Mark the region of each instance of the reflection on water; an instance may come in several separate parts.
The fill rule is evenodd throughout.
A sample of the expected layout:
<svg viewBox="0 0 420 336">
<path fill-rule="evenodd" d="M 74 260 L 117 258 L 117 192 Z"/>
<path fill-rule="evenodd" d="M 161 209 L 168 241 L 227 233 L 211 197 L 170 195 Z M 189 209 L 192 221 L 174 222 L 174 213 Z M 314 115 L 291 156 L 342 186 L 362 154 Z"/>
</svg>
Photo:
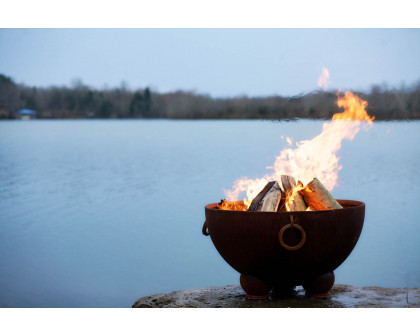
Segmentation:
<svg viewBox="0 0 420 336">
<path fill-rule="evenodd" d="M 219 201 L 223 196 L 223 188 L 227 189 L 241 176 L 260 177 L 286 144 L 281 135 L 293 137 L 294 141 L 308 139 L 320 133 L 322 121 L 275 122 L 259 121 L 67 121 L 13 121 L 0 122 L 0 307 L 128 307 L 141 296 L 181 289 L 238 284 L 239 275 L 224 262 L 208 238 L 201 234 L 205 204 Z M 352 142 L 345 141 L 340 152 L 342 168 L 339 184 L 332 194 L 337 198 L 360 200 L 366 202 L 366 217 L 363 231 L 355 250 L 336 272 L 336 282 L 363 286 L 420 287 L 420 229 L 418 205 L 419 197 L 418 173 L 420 169 L 420 122 L 376 122 L 368 132 L 361 131 Z"/>
</svg>

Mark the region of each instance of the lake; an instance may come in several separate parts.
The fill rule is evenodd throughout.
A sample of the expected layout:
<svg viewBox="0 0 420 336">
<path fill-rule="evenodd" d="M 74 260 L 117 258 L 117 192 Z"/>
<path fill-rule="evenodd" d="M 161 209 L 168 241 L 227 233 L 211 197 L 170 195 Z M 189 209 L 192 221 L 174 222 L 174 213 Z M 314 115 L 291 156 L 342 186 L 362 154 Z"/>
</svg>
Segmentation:
<svg viewBox="0 0 420 336">
<path fill-rule="evenodd" d="M 209 238 L 202 235 L 201 231 L 204 220 L 204 205 L 224 198 L 223 189 L 230 189 L 234 181 L 243 176 L 254 178 L 265 174 L 275 158 L 287 144 L 281 136 L 290 136 L 295 141 L 310 139 L 321 132 L 323 121 L 304 120 L 285 122 L 238 120 L 232 121 L 104 120 L 0 121 L 0 307 L 129 307 L 141 296 L 190 288 L 239 284 L 239 275 L 219 255 Z M 419 217 L 420 121 L 410 122 L 375 122 L 369 131 L 361 130 L 352 142 L 345 140 L 339 154 L 343 168 L 340 172 L 338 185 L 331 193 L 337 198 L 358 200 L 366 203 L 365 224 L 359 241 L 352 253 L 336 271 L 336 283 L 359 286 L 420 287 L 420 221 Z"/>
</svg>

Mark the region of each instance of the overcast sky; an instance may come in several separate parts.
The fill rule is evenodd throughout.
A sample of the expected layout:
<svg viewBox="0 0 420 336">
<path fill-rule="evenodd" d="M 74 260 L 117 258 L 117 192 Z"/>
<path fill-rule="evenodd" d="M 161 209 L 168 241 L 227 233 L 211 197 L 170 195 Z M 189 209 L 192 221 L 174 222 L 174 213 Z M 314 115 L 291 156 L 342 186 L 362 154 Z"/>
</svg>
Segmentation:
<svg viewBox="0 0 420 336">
<path fill-rule="evenodd" d="M 0 29 L 0 73 L 10 76 L 17 82 L 32 86 L 69 85 L 76 79 L 81 79 L 85 84 L 98 88 L 120 86 L 124 80 L 132 90 L 149 86 L 162 92 L 178 90 L 190 90 L 218 97 L 243 95 L 262 96 L 274 94 L 293 95 L 317 89 L 317 80 L 324 65 L 330 71 L 331 89 L 367 89 L 373 84 L 387 83 L 392 86 L 398 86 L 404 83 L 408 85 L 420 79 L 420 29 L 351 29 L 347 30 L 333 29 L 103 29 Z"/>
</svg>

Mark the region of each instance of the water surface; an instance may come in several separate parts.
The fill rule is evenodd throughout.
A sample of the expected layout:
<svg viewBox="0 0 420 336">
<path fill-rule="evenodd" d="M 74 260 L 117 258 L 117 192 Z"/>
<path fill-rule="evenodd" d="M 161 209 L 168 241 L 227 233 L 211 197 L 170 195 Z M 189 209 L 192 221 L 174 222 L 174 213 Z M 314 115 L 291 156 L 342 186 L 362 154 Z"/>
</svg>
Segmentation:
<svg viewBox="0 0 420 336">
<path fill-rule="evenodd" d="M 321 132 L 322 121 L 275 122 L 267 121 L 121 121 L 117 120 L 7 121 L 0 124 L 0 307 L 129 307 L 138 297 L 175 290 L 239 283 L 239 275 L 221 258 L 208 237 L 201 235 L 205 204 L 218 201 L 237 178 L 244 176 L 254 178 L 263 175 L 286 144 L 281 135 L 293 137 L 294 141 L 309 139 Z M 340 153 L 342 168 L 339 183 L 333 193 L 336 198 L 360 200 L 366 203 L 365 225 L 356 248 L 336 272 L 336 282 L 360 286 L 420 287 L 420 237 L 418 173 L 420 169 L 420 122 L 376 122 L 369 131 L 360 131 L 352 142 L 345 140 Z"/>
</svg>

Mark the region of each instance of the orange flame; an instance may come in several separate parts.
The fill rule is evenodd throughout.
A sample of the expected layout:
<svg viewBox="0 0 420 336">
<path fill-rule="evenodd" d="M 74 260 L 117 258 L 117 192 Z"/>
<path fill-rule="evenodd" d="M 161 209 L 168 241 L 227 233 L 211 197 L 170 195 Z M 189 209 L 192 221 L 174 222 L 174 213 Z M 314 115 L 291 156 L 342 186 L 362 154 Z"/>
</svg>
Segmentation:
<svg viewBox="0 0 420 336">
<path fill-rule="evenodd" d="M 235 181 L 232 190 L 225 190 L 226 197 L 228 201 L 238 200 L 241 193 L 246 192 L 246 198 L 244 202 L 248 207 L 253 198 L 260 192 L 269 181 L 280 180 L 280 175 L 290 175 L 301 181 L 305 185 L 315 177 L 319 179 L 330 192 L 337 183 L 338 177 L 338 172 L 343 167 L 339 165 L 339 159 L 337 153 L 341 147 L 341 142 L 345 139 L 352 140 L 359 131 L 363 122 L 367 126 L 371 126 L 374 117 L 370 117 L 365 110 L 367 103 L 351 92 L 346 92 L 343 96 L 338 95 L 337 103 L 338 107 L 343 108 L 343 112 L 334 114 L 332 120 L 323 124 L 322 133 L 310 140 L 298 142 L 295 149 L 289 148 L 282 150 L 276 159 L 272 167 L 266 167 L 274 170 L 274 172 L 253 180 L 245 177 Z"/>
<path fill-rule="evenodd" d="M 248 209 L 249 205 L 246 204 L 242 201 L 233 201 L 229 202 L 225 199 L 218 203 L 217 206 L 218 208 L 224 210 L 230 210 L 245 211 Z"/>
<path fill-rule="evenodd" d="M 291 210 L 290 206 L 299 192 L 299 190 L 305 189 L 304 188 L 303 184 L 299 181 L 298 181 L 297 185 L 292 188 L 286 195 L 285 200 L 285 206 L 287 211 L 292 211 L 292 208 Z"/>
</svg>

